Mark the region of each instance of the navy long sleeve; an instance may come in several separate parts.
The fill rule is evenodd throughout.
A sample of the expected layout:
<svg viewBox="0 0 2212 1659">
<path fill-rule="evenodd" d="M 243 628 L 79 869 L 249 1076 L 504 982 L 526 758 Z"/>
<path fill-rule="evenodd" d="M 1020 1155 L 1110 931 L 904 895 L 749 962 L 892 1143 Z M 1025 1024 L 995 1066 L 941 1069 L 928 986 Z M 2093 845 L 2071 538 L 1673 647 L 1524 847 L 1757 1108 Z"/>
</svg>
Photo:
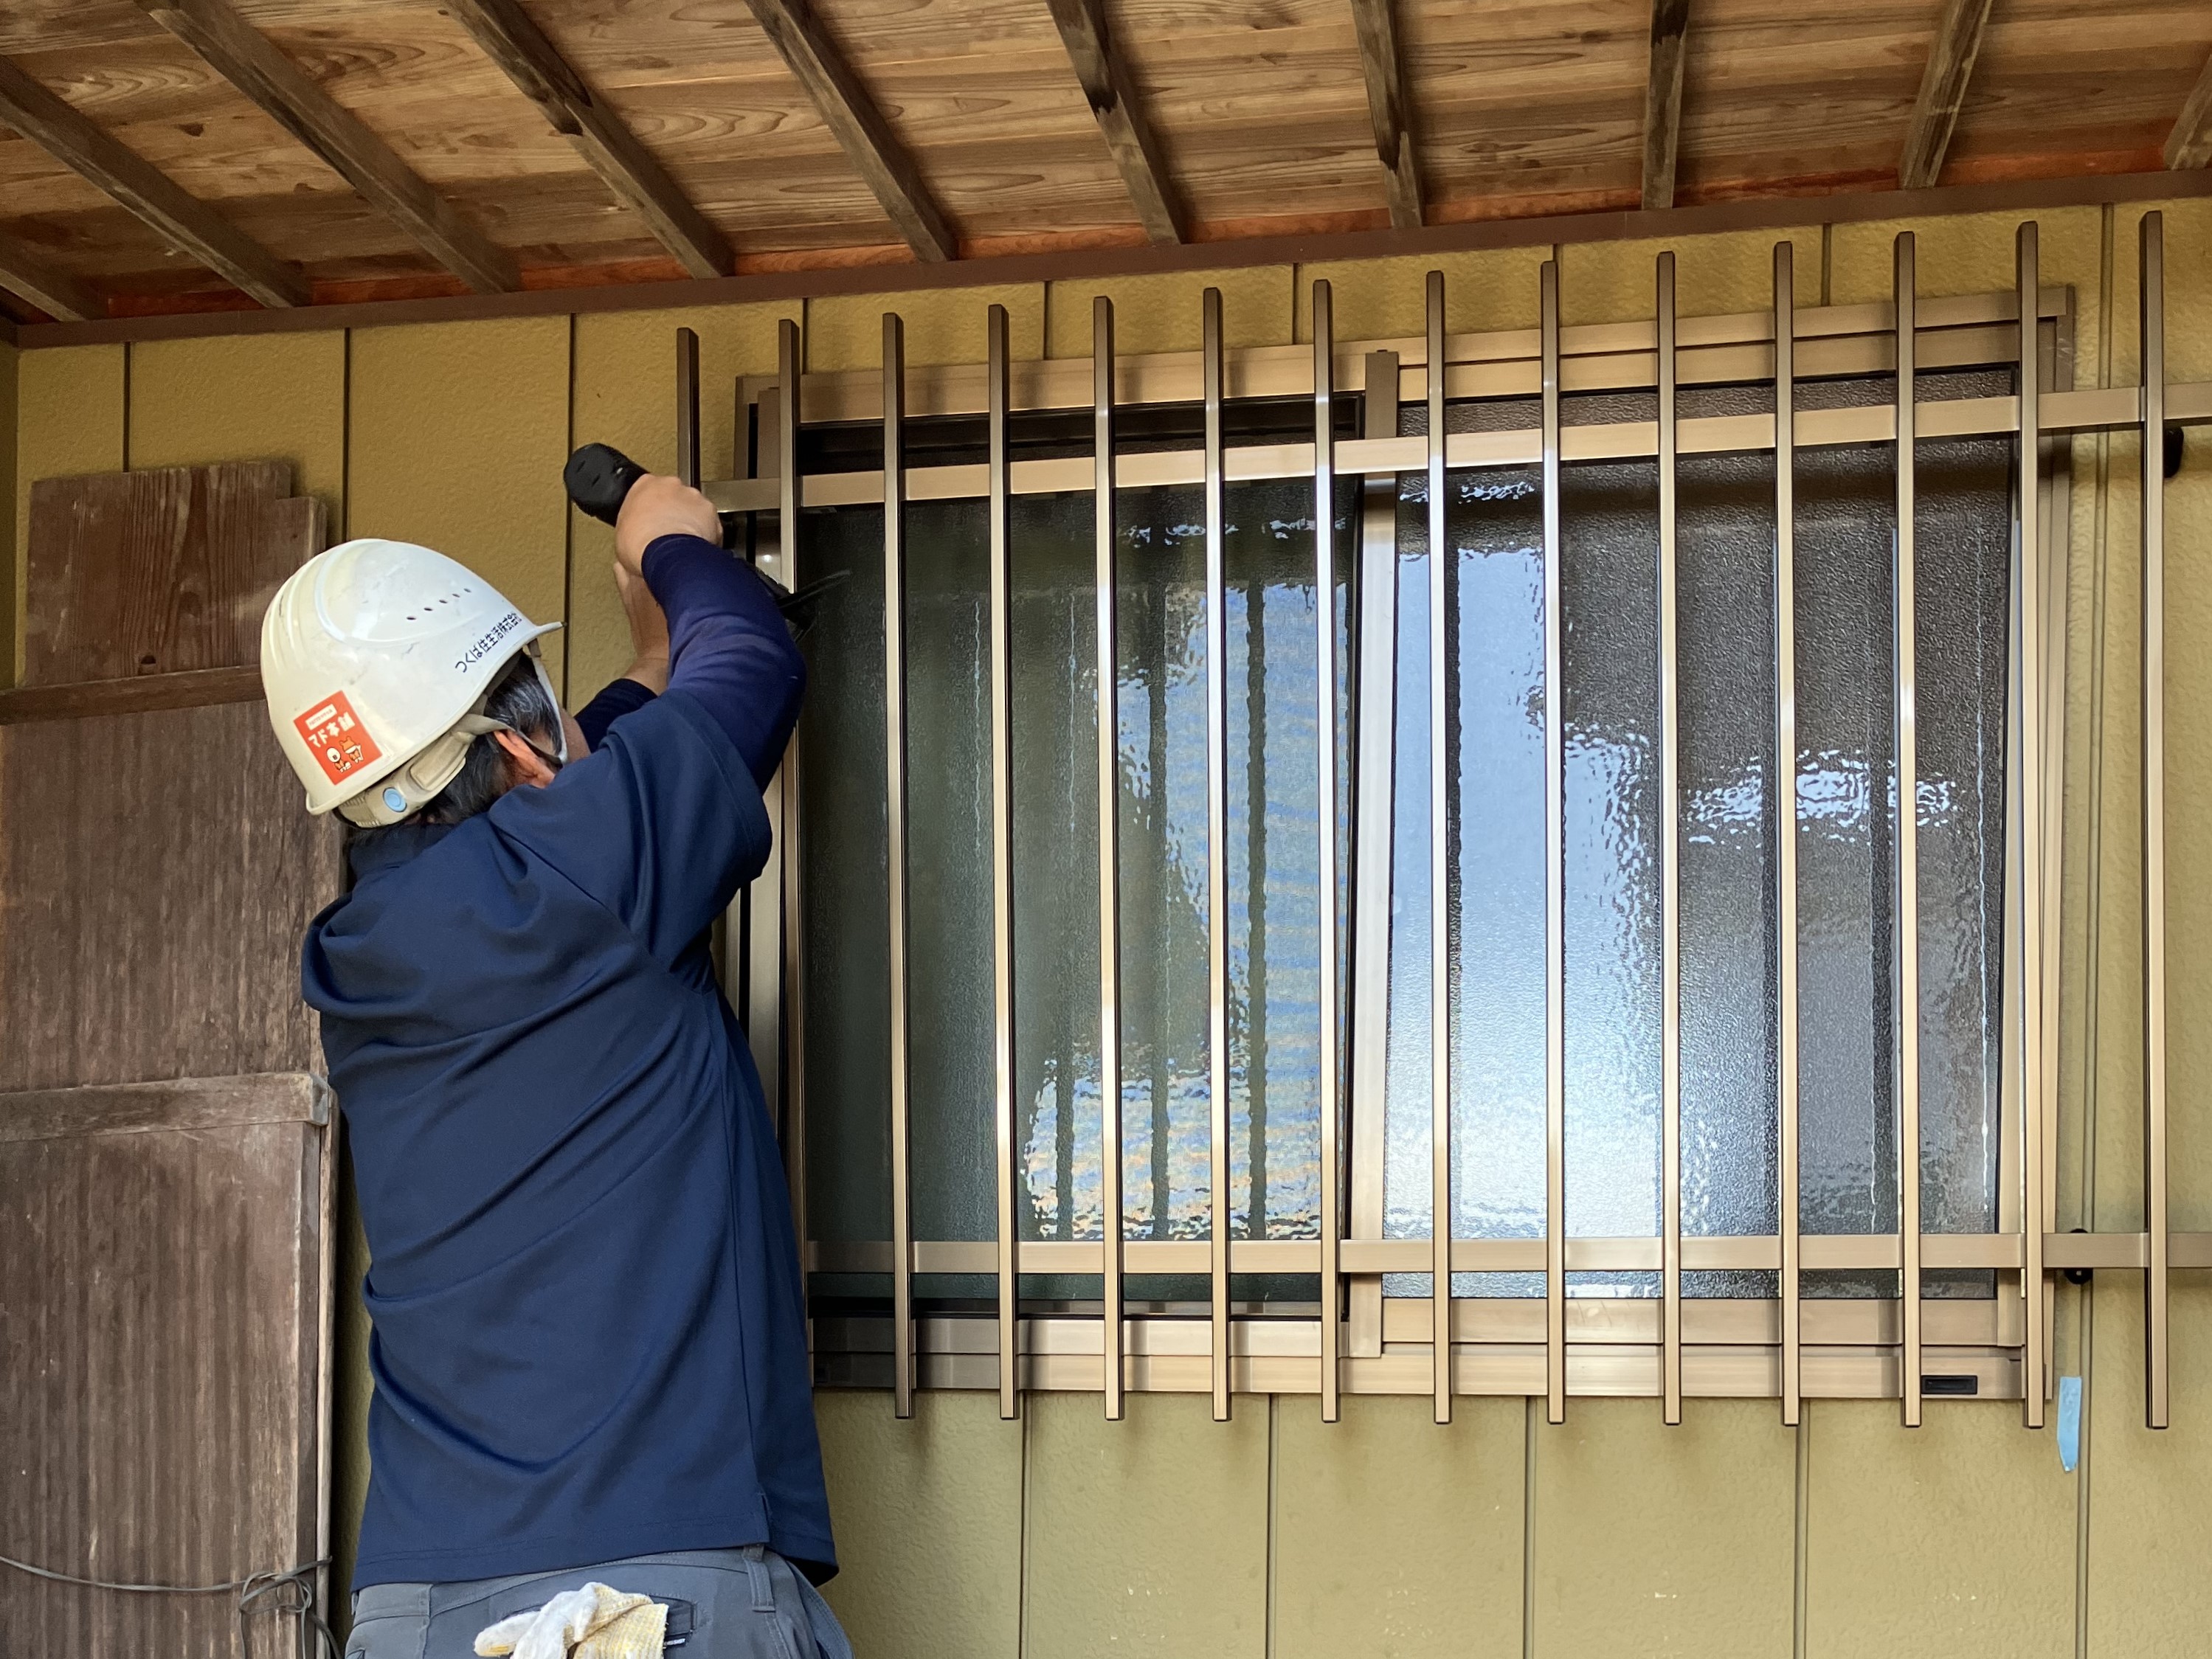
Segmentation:
<svg viewBox="0 0 2212 1659">
<path fill-rule="evenodd" d="M 805 664 L 769 591 L 748 564 L 705 539 L 682 534 L 660 537 L 647 548 L 642 562 L 644 578 L 667 617 L 671 641 L 670 689 L 690 695 L 729 738 L 763 788 L 779 764 L 797 717 L 805 685 Z"/>
<path fill-rule="evenodd" d="M 596 750 L 603 745 L 607 731 L 615 721 L 655 700 L 653 689 L 625 677 L 617 678 L 601 690 L 574 717 L 589 750 Z"/>
</svg>

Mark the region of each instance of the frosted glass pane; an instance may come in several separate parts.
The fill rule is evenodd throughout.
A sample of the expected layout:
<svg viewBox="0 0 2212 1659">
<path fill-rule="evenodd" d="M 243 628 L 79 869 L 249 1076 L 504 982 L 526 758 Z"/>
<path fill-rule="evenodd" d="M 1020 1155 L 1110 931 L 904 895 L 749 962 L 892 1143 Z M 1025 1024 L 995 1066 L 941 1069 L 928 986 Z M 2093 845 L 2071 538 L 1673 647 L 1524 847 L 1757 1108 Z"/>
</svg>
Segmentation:
<svg viewBox="0 0 2212 1659">
<path fill-rule="evenodd" d="M 1231 1222 L 1237 1236 L 1314 1237 L 1319 1227 L 1315 632 L 1310 487 L 1294 481 L 1235 486 L 1226 505 Z M 1133 1238 L 1205 1237 L 1209 1230 L 1204 535 L 1196 490 L 1136 490 L 1121 501 L 1119 709 L 1125 1233 Z M 1013 504 L 1017 1128 L 1026 1237 L 1101 1237 L 1093 558 L 1090 497 L 1021 497 Z M 910 507 L 908 607 L 912 1071 L 916 1234 L 926 1238 L 993 1237 L 988 562 L 983 504 L 945 501 Z M 802 732 L 807 896 L 806 1059 L 812 1232 L 823 1240 L 889 1236 L 887 970 L 880 509 L 849 508 L 807 514 L 809 576 L 848 571 L 807 641 L 811 692 Z M 1340 668 L 1349 663 L 1348 589 L 1342 574 L 1333 598 Z M 1340 572 L 1349 572 L 1349 486 L 1335 524 Z M 1346 678 L 1335 701 L 1340 740 L 1349 726 Z"/>
<path fill-rule="evenodd" d="M 1772 457 L 1686 457 L 1678 475 L 1681 750 L 1684 1228 L 1691 1236 L 1770 1232 L 1776 1224 Z M 1647 462 L 1568 465 L 1563 476 L 1566 869 L 1567 1228 L 1575 1236 L 1655 1235 L 1660 1206 L 1656 466 Z M 1891 452 L 1872 447 L 1799 453 L 1798 592 L 1805 1225 L 1811 1231 L 1876 1231 L 1896 1224 L 1889 956 L 1892 866 Z M 1459 1237 L 1538 1236 L 1543 1228 L 1542 612 L 1539 477 L 1532 469 L 1451 475 L 1446 518 L 1452 546 L 1454 1225 Z M 1931 1231 L 1987 1231 L 1996 1217 L 2009 495 L 2007 445 L 1995 440 L 1923 443 L 1918 473 L 1923 1193 Z M 1425 481 L 1401 482 L 1397 730 L 1384 1200 L 1386 1234 L 1416 1237 L 1430 1231 L 1427 569 Z M 1651 419 L 1649 393 L 1569 398 L 1566 421 Z M 1690 390 L 1685 416 L 1771 410 L 1770 387 Z M 1453 406 L 1454 430 L 1534 424 L 1533 399 Z M 1894 394 L 1881 380 L 1801 387 L 1806 405 L 1878 403 Z M 1923 376 L 1923 397 L 1990 395 L 2007 389 L 2002 373 Z M 1771 1294 L 1771 1274 L 1707 1274 L 1685 1281 L 1691 1295 Z M 1656 1292 L 1656 1274 L 1575 1274 L 1571 1290 L 1614 1295 Z M 1539 1275 L 1456 1275 L 1458 1294 L 1537 1294 Z M 1931 1292 L 1988 1293 L 1987 1274 L 1934 1279 Z M 1894 1294 L 1893 1277 L 1826 1285 L 1832 1291 Z M 1393 1276 L 1393 1293 L 1427 1293 L 1425 1275 Z"/>
</svg>

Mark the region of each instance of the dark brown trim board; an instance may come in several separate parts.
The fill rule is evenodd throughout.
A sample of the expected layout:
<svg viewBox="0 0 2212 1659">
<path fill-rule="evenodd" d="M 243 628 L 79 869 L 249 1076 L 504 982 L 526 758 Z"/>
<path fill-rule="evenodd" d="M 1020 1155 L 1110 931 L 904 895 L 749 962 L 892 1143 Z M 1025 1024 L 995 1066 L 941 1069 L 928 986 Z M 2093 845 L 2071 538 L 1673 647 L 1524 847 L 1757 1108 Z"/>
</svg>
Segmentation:
<svg viewBox="0 0 2212 1659">
<path fill-rule="evenodd" d="M 1450 253 L 1498 248 L 1688 236 L 1735 231 L 1983 212 L 2020 211 L 2212 197 L 2211 169 L 1746 201 L 1647 211 L 1640 210 L 1433 225 L 1417 229 L 1317 234 L 1188 244 L 1088 249 L 939 263 L 903 263 L 696 280 L 325 306 L 274 312 L 232 312 L 21 325 L 17 333 L 21 349 L 536 315 L 580 314 L 1127 276 Z"/>
<path fill-rule="evenodd" d="M 122 678 L 0 690 L 0 726 L 118 714 L 132 714 L 261 700 L 264 692 L 258 667 L 251 665 L 197 670 Z"/>
<path fill-rule="evenodd" d="M 0 1142 L 150 1131 L 198 1130 L 245 1124 L 301 1122 L 320 1125 L 328 1121 L 331 1096 L 327 1081 L 311 1073 L 286 1072 L 117 1085 L 94 1085 L 0 1094 Z"/>
</svg>

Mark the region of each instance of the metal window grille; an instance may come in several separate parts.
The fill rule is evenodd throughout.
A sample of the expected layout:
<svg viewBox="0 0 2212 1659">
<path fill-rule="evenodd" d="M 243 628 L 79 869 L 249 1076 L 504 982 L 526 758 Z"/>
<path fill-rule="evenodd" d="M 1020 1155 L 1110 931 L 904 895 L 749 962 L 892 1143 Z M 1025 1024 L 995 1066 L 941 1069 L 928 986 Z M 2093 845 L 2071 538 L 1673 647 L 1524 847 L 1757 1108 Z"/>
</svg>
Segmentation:
<svg viewBox="0 0 2212 1659">
<path fill-rule="evenodd" d="M 773 380 L 740 383 L 738 431 L 753 433 L 747 476 L 707 485 L 763 567 L 799 586 L 819 574 L 831 509 L 876 508 L 879 770 L 807 740 L 844 688 L 817 680 L 813 706 L 769 794 L 782 830 L 773 863 L 734 908 L 732 960 L 757 1059 L 782 1132 L 815 1306 L 817 1374 L 823 1382 L 890 1386 L 902 1416 L 916 1387 L 996 1388 L 1006 1416 L 1027 1389 L 1098 1390 L 1116 1417 L 1127 1389 L 1204 1391 L 1224 1419 L 1237 1391 L 1315 1394 L 1333 1419 L 1341 1392 L 1541 1395 L 1554 1422 L 1571 1394 L 1656 1396 L 1678 1421 L 1685 1395 L 1778 1397 L 1785 1422 L 1808 1396 L 1893 1396 L 1915 1425 L 1926 1395 L 2022 1400 L 2039 1427 L 2050 1387 L 2051 1271 L 2140 1271 L 2146 1300 L 2148 1422 L 2166 1422 L 2167 1279 L 2172 1267 L 2212 1267 L 2212 1237 L 2167 1227 L 2166 1140 L 2160 438 L 2168 423 L 2212 420 L 2212 386 L 2163 384 L 2160 222 L 2144 216 L 2141 315 L 2142 386 L 2070 387 L 2070 295 L 2040 285 L 2035 225 L 2018 234 L 2017 285 L 2008 295 L 1918 300 L 1909 233 L 1888 304 L 1796 310 L 1788 243 L 1775 251 L 1772 311 L 1680 318 L 1672 255 L 1659 256 L 1653 320 L 1563 328 L 1555 264 L 1541 270 L 1538 330 L 1455 337 L 1430 276 L 1425 337 L 1340 346 L 1316 282 L 1310 348 L 1224 349 L 1218 293 L 1205 295 L 1198 354 L 1121 359 L 1098 299 L 1091 362 L 1012 362 L 1002 308 L 989 307 L 977 364 L 912 372 L 886 315 L 882 376 L 804 374 L 800 331 L 783 323 Z M 1542 1149 L 1540 1236 L 1419 1237 L 1385 1224 L 1394 882 L 1391 824 L 1408 763 L 1425 758 L 1426 1066 L 1431 1217 L 1453 1218 L 1453 896 L 1446 742 L 1398 740 L 1416 710 L 1398 668 L 1409 653 L 1437 671 L 1423 682 L 1431 733 L 1445 733 L 1455 671 L 1448 565 L 1419 560 L 1422 635 L 1404 630 L 1408 512 L 1451 547 L 1447 512 L 1455 483 L 1530 475 L 1535 481 L 1540 690 Z M 1684 1231 L 1682 482 L 1698 457 L 1770 459 L 1771 703 L 1759 714 L 1789 784 L 1772 845 L 1772 1068 L 1761 1109 L 1773 1141 L 1771 1229 L 1706 1236 Z M 1576 469 L 1595 463 L 1656 465 L 1654 702 L 1658 853 L 1657 1224 L 1649 1235 L 1585 1236 L 1569 1218 L 1566 583 L 1574 577 Z M 2059 1234 L 2055 1227 L 2060 786 L 2069 434 L 2130 430 L 2141 436 L 2147 1090 L 2145 1229 Z M 1804 506 L 1814 464 L 1827 453 L 1888 451 L 1896 489 L 1889 537 L 1887 689 L 1892 864 L 1880 895 L 1894 1146 L 1893 1220 L 1855 1233 L 1807 1226 L 1801 696 Z M 1933 445 L 2008 439 L 2009 545 L 2003 554 L 2001 997 L 1989 1017 L 1999 1100 L 1994 1225 L 1929 1232 L 1923 1186 L 1918 484 Z M 1313 1030 L 1318 1101 L 1310 1237 L 1235 1236 L 1231 962 L 1229 492 L 1257 482 L 1310 486 L 1302 538 L 1311 605 Z M 1119 563 L 1132 492 L 1194 489 L 1204 708 L 1205 1188 L 1179 1236 L 1156 1209 L 1148 1237 L 1128 1237 L 1122 1186 L 1127 1013 L 1117 634 L 1134 590 Z M 988 1095 L 968 1103 L 965 1142 L 988 1163 L 988 1236 L 917 1237 L 916 1160 L 949 1155 L 916 1139 L 915 1002 L 945 969 L 943 938 L 918 939 L 910 592 L 938 503 L 981 503 L 974 683 L 957 686 L 988 744 L 976 763 L 988 875 L 957 942 L 989 985 Z M 1018 882 L 1018 601 L 1025 498 L 1089 497 L 1094 775 L 1085 890 L 1028 892 Z M 1098 1237 L 1023 1237 L 1018 1008 L 1055 994 L 1024 981 L 1017 910 L 1024 904 L 1095 913 Z M 830 1237 L 809 1195 L 809 970 L 840 974 L 884 1027 L 888 1237 Z M 803 797 L 832 815 L 880 813 L 887 867 L 884 969 L 811 961 Z M 679 347 L 679 447 L 696 476 L 696 342 Z M 1654 1282 L 1655 1295 L 1573 1295 L 1576 1278 Z M 1750 406 L 1690 413 L 1702 388 L 1749 388 Z M 1570 419 L 1589 394 L 1633 394 L 1642 404 Z M 1994 1294 L 1936 1294 L 1946 1275 L 1978 1274 Z M 1835 398 L 1822 387 L 1854 380 L 1881 400 Z M 1702 1274 L 1737 1294 L 1685 1291 Z"/>
</svg>

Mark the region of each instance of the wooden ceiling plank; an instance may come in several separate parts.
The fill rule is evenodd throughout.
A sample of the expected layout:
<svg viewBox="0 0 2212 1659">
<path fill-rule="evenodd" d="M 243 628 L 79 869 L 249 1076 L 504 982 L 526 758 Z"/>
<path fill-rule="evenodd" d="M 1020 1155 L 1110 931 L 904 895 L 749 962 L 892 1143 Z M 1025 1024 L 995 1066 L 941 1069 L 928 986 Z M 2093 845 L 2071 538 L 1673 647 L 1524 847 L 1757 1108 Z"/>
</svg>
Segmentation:
<svg viewBox="0 0 2212 1659">
<path fill-rule="evenodd" d="M 1377 160 L 1382 170 L 1393 228 L 1402 230 L 1419 228 L 1424 221 L 1424 201 L 1418 166 L 1411 106 L 1407 94 L 1393 0 L 1352 0 L 1359 54 L 1365 82 Z"/>
<path fill-rule="evenodd" d="M 920 260 L 944 263 L 957 258 L 957 240 L 909 156 L 805 0 L 748 0 L 749 8 L 898 231 Z"/>
<path fill-rule="evenodd" d="M 52 264 L 45 256 L 18 238 L 0 231 L 0 285 L 61 321 L 76 322 L 98 319 L 106 316 L 106 306 L 99 295 L 80 279 Z"/>
<path fill-rule="evenodd" d="M 1644 139 L 1642 205 L 1646 210 L 1672 208 L 1675 198 L 1686 28 L 1690 8 L 1689 0 L 1653 0 Z"/>
<path fill-rule="evenodd" d="M 521 286 L 515 261 L 430 188 L 393 150 L 223 0 L 136 0 L 140 9 L 182 40 L 228 81 L 345 179 L 362 197 L 400 226 L 441 264 L 482 293 L 514 292 Z"/>
<path fill-rule="evenodd" d="M 2169 170 L 2202 168 L 2212 163 L 2212 58 L 2208 58 L 2165 144 L 2163 159 Z"/>
<path fill-rule="evenodd" d="M 525 10 L 520 0 L 447 0 L 448 9 L 489 56 L 572 144 L 614 193 L 641 214 L 659 241 L 695 278 L 730 275 L 734 268 L 734 252 L 726 237 L 686 196 L 623 120 L 598 101 L 592 91 Z"/>
<path fill-rule="evenodd" d="M 1162 246 L 1188 240 L 1188 216 L 1137 93 L 1128 66 L 1117 52 L 1104 15 L 1103 0 L 1048 0 L 1053 18 L 1096 121 L 1124 182 L 1149 241 Z"/>
<path fill-rule="evenodd" d="M 1990 10 L 1991 0 L 1944 0 L 1942 14 L 1914 106 L 1899 172 L 1899 188 L 1911 190 L 1935 186 L 1959 117 Z"/>
<path fill-rule="evenodd" d="M 15 63 L 0 58 L 0 121 L 43 149 L 161 234 L 172 244 L 220 275 L 266 307 L 289 307 L 310 303 L 311 291 L 304 275 L 249 238 Z"/>
</svg>

